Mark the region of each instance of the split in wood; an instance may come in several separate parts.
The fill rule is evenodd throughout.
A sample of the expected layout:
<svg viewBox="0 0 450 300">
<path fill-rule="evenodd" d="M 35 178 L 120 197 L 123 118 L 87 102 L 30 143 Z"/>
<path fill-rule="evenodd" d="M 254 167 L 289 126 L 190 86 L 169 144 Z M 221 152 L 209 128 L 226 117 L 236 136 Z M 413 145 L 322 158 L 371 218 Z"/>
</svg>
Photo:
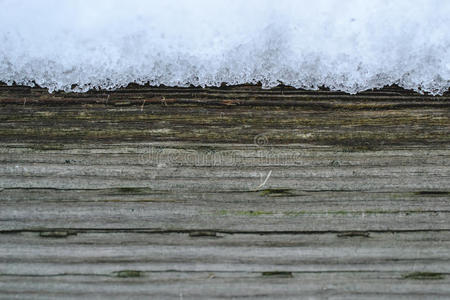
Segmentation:
<svg viewBox="0 0 450 300">
<path fill-rule="evenodd" d="M 282 271 L 270 271 L 266 272 L 262 272 L 262 276 L 265 277 L 269 277 L 286 278 L 293 278 L 293 276 L 292 272 Z"/>
<path fill-rule="evenodd" d="M 40 237 L 49 238 L 65 238 L 72 235 L 77 235 L 77 233 L 76 232 L 64 231 L 46 231 L 44 232 L 40 232 L 39 235 Z"/>
<path fill-rule="evenodd" d="M 337 236 L 340 237 L 362 237 L 369 238 L 370 236 L 369 232 L 354 231 L 350 231 L 348 232 L 338 233 Z"/>
<path fill-rule="evenodd" d="M 216 238 L 219 237 L 215 231 L 191 231 L 193 232 L 189 232 L 189 236 L 192 237 L 212 237 Z"/>
</svg>

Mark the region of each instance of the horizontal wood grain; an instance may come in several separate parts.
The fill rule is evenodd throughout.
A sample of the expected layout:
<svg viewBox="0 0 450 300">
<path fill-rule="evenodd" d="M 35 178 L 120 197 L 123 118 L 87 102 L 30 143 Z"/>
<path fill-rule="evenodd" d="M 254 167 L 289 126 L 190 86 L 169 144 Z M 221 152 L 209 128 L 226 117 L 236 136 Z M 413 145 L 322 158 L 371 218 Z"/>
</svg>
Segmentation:
<svg viewBox="0 0 450 300">
<path fill-rule="evenodd" d="M 323 90 L 310 92 L 284 87 L 266 90 L 256 86 L 205 88 L 130 87 L 113 92 L 93 91 L 83 94 L 47 93 L 45 89 L 0 85 L 0 299 L 78 299 L 82 298 L 131 299 L 274 299 L 362 299 L 444 299 L 450 297 L 450 94 L 434 97 L 392 87 L 351 95 Z"/>
</svg>

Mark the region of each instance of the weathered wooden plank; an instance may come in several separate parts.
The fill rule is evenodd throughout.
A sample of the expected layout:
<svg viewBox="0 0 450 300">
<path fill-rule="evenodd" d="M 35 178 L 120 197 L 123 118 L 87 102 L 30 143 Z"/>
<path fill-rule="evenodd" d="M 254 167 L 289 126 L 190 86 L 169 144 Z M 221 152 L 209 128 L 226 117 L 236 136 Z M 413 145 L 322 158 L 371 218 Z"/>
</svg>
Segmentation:
<svg viewBox="0 0 450 300">
<path fill-rule="evenodd" d="M 420 298 L 424 296 L 445 297 L 449 294 L 450 260 L 448 249 L 450 242 L 450 232 L 418 233 L 371 233 L 367 236 L 326 234 L 257 235 L 253 234 L 219 234 L 215 237 L 207 236 L 191 237 L 187 234 L 173 233 L 169 234 L 84 232 L 62 238 L 54 238 L 33 233 L 0 235 L 1 245 L 0 293 L 4 298 L 15 296 L 15 291 L 21 290 L 21 298 L 58 297 L 89 297 L 93 295 L 107 297 L 141 297 L 174 298 L 181 294 L 186 298 L 214 298 L 251 297 L 292 299 L 300 296 L 349 298 L 358 296 L 383 298 L 398 297 Z"/>
<path fill-rule="evenodd" d="M 38 233 L 19 233 L 0 236 L 3 246 L 1 251 L 2 275 L 48 275 L 71 274 L 111 275 L 115 271 L 127 269 L 156 272 L 170 271 L 239 272 L 289 271 L 294 272 L 394 271 L 406 273 L 416 271 L 436 271 L 442 273 L 450 273 L 450 254 L 447 250 L 450 243 L 450 232 L 435 232 L 427 235 L 420 233 L 369 233 L 365 236 L 334 234 L 288 234 L 284 235 L 250 234 L 227 234 L 219 233 L 215 236 L 174 233 L 136 233 L 128 231 L 122 233 L 86 231 L 77 233 L 73 232 L 67 236 L 59 238 Z"/>
<path fill-rule="evenodd" d="M 48 147 L 71 141 L 107 142 L 130 141 L 174 141 L 212 143 L 254 143 L 255 136 L 263 134 L 267 139 L 267 144 L 288 144 L 297 143 L 313 145 L 326 145 L 349 150 L 385 149 L 395 146 L 419 145 L 431 149 L 447 148 L 449 143 L 450 117 L 450 105 L 449 96 L 435 97 L 414 94 L 396 89 L 387 90 L 357 95 L 348 95 L 323 91 L 311 92 L 286 89 L 263 90 L 253 87 L 243 87 L 216 89 L 155 89 L 151 88 L 125 89 L 115 92 L 93 92 L 86 94 L 47 94 L 43 90 L 24 88 L 15 90 L 4 87 L 0 94 L 0 136 L 2 141 L 25 141 L 43 144 Z"/>
<path fill-rule="evenodd" d="M 300 232 L 345 230 L 397 231 L 420 230 L 449 230 L 449 211 L 442 212 L 438 210 L 424 211 L 420 209 L 392 211 L 388 208 L 379 210 L 329 210 L 325 208 L 321 211 L 310 212 L 302 210 L 300 205 L 293 205 L 286 210 L 274 208 L 275 204 L 270 207 L 263 207 L 240 205 L 231 205 L 227 211 L 223 206 L 219 209 L 211 208 L 192 207 L 188 205 L 183 205 L 156 203 L 129 203 L 78 204 L 68 203 L 57 205 L 40 205 L 32 204 L 2 205 L 1 221 L 3 231 L 54 228 L 77 228 L 84 229 L 95 228 L 116 230 L 121 229 L 151 229 L 180 231 L 185 230 L 209 229 L 227 232 L 242 231 L 246 232 L 285 231 Z"/>
<path fill-rule="evenodd" d="M 211 110 L 205 108 L 177 106 L 167 108 L 155 105 L 143 112 L 139 107 L 107 109 L 101 106 L 86 110 L 75 106 L 59 109 L 43 107 L 36 113 L 32 106 L 25 110 L 19 105 L 2 107 L 4 113 L 0 133 L 2 141 L 15 142 L 27 141 L 42 144 L 44 148 L 76 140 L 89 142 L 146 141 L 179 141 L 217 143 L 254 143 L 256 136 L 262 135 L 267 139 L 260 141 L 269 145 L 288 144 L 330 145 L 343 150 L 358 150 L 385 149 L 398 145 L 406 146 L 415 145 L 435 149 L 445 148 L 449 141 L 448 133 L 450 128 L 449 108 L 428 110 L 423 109 L 382 111 L 368 109 L 360 111 L 331 111 L 323 110 L 307 112 L 298 109 L 284 108 L 272 108 L 257 109 L 237 107 Z"/>
<path fill-rule="evenodd" d="M 326 91 L 307 92 L 284 87 L 268 90 L 247 86 L 211 89 L 131 87 L 113 92 L 94 91 L 84 94 L 47 93 L 39 88 L 9 87 L 0 84 L 0 299 L 99 298 L 213 299 L 234 298 L 332 298 L 336 299 L 385 298 L 448 298 L 450 271 L 450 95 L 435 97 L 420 95 L 393 87 L 351 95 Z"/>
<path fill-rule="evenodd" d="M 293 299 L 304 298 L 316 299 L 320 298 L 337 299 L 396 299 L 448 299 L 448 279 L 442 280 L 405 280 L 400 273 L 392 272 L 366 273 L 362 272 L 348 273 L 293 273 L 293 278 L 266 278 L 260 274 L 236 273 L 181 272 L 155 273 L 144 273 L 138 278 L 121 278 L 105 276 L 72 275 L 53 277 L 26 277 L 8 276 L 0 277 L 0 288 L 2 292 L 0 299 L 65 299 L 99 298 L 118 299 L 130 298 L 175 299 L 232 299 L 241 298 L 264 299 Z M 18 297 L 16 290 L 24 291 Z"/>
<path fill-rule="evenodd" d="M 276 147 L 262 152 L 254 147 L 236 145 L 236 154 L 232 154 L 233 148 L 208 147 L 207 152 L 186 146 L 182 149 L 152 145 L 165 156 L 159 156 L 140 145 L 116 145 L 108 147 L 120 152 L 110 153 L 108 149 L 87 148 L 78 153 L 76 149 L 43 151 L 39 154 L 32 150 L 11 145 L 2 148 L 2 167 L 0 174 L 3 190 L 0 194 L 0 230 L 15 230 L 41 228 L 153 228 L 178 230 L 209 229 L 224 231 L 328 231 L 337 228 L 344 230 L 411 230 L 450 229 L 447 216 L 450 212 L 449 192 L 450 163 L 448 150 L 431 151 L 421 150 L 384 151 L 356 152 L 340 152 L 316 149 L 292 150 Z M 219 158 L 210 158 L 211 167 L 204 158 L 197 166 L 191 157 L 202 157 L 210 153 L 217 154 Z M 46 153 L 51 153 L 49 162 L 35 162 Z M 244 164 L 232 163 L 236 157 L 243 158 Z M 287 154 L 292 155 L 283 160 L 279 159 Z M 265 186 L 259 187 L 266 177 Z"/>
<path fill-rule="evenodd" d="M 128 186 L 140 185 L 162 190 L 171 189 L 170 181 L 175 182 L 183 180 L 190 183 L 185 186 L 197 189 L 201 184 L 207 190 L 209 180 L 221 180 L 221 184 L 211 186 L 213 190 L 246 190 L 251 191 L 253 186 L 258 186 L 260 177 L 271 170 L 271 182 L 278 182 L 275 186 L 282 187 L 281 180 L 292 188 L 307 190 L 368 190 L 389 191 L 410 189 L 415 186 L 417 190 L 430 188 L 446 190 L 450 173 L 450 150 L 433 151 L 418 149 L 391 151 L 348 152 L 313 149 L 273 147 L 269 149 L 260 149 L 251 146 L 237 145 L 226 148 L 212 145 L 208 146 L 206 150 L 186 145 L 181 149 L 172 146 L 131 144 L 108 146 L 116 151 L 111 153 L 106 149 L 34 150 L 28 148 L 3 144 L 1 148 L 0 159 L 2 166 L 0 173 L 4 188 L 34 187 L 39 188 L 71 188 L 80 189 L 113 187 L 117 185 L 126 186 L 126 180 L 136 182 Z M 86 178 L 90 176 L 97 178 L 96 185 Z M 20 180 L 21 176 L 27 176 L 27 181 Z M 51 179 L 58 176 L 59 180 Z M 349 187 L 349 182 L 354 184 Z"/>
</svg>

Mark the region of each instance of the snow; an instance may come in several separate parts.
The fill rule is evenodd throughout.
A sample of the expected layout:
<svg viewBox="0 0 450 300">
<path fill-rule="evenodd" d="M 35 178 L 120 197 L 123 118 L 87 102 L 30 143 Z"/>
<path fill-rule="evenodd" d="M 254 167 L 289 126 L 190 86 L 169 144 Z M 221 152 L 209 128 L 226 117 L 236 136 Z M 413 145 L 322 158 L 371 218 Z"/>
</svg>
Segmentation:
<svg viewBox="0 0 450 300">
<path fill-rule="evenodd" d="M 93 88 L 115 89 L 132 83 L 174 86 L 217 86 L 223 84 L 261 83 L 265 89 L 281 83 L 299 88 L 316 89 L 322 86 L 351 93 L 392 84 L 422 92 L 441 94 L 450 88 L 450 0 L 398 0 L 394 1 L 324 0 L 164 0 L 0 0 L 0 81 L 10 84 L 37 85 L 48 88 L 50 92 L 58 90 L 83 92 Z"/>
</svg>

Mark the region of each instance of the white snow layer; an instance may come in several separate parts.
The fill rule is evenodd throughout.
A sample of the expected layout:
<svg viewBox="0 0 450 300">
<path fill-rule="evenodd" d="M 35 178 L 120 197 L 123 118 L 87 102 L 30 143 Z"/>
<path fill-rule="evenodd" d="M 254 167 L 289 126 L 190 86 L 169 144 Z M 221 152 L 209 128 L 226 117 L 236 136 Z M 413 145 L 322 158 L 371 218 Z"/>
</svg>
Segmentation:
<svg viewBox="0 0 450 300">
<path fill-rule="evenodd" d="M 450 1 L 444 0 L 251 0 L 0 0 L 0 81 L 10 84 L 40 85 L 50 90 L 85 91 L 94 88 L 114 89 L 132 83 L 174 86 L 217 86 L 224 82 L 229 85 L 260 82 L 266 89 L 281 83 L 299 88 L 314 89 L 323 86 L 352 93 L 395 83 L 405 88 L 439 95 L 450 88 Z"/>
</svg>

